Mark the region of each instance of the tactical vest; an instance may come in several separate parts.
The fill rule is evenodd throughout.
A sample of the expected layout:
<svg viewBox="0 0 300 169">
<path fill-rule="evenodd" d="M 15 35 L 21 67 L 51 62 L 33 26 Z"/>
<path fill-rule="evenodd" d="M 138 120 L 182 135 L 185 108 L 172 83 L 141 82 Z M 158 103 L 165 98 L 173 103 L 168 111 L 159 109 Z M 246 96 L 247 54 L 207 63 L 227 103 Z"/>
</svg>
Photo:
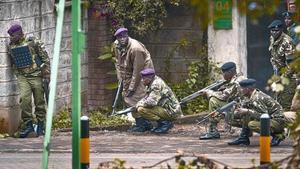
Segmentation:
<svg viewBox="0 0 300 169">
<path fill-rule="evenodd" d="M 25 43 L 24 43 L 20 45 L 11 46 L 10 49 L 12 61 L 15 66 L 20 73 L 25 74 L 29 74 L 39 70 L 42 63 L 41 59 L 38 55 L 36 49 L 36 47 L 33 40 L 25 40 Z"/>
</svg>

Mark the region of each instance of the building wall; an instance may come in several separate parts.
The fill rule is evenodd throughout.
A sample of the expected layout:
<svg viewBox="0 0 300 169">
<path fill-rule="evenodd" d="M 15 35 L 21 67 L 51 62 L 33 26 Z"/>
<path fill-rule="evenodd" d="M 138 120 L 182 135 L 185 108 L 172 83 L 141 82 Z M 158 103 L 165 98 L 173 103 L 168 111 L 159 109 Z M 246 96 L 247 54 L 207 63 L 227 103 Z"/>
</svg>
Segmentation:
<svg viewBox="0 0 300 169">
<path fill-rule="evenodd" d="M 196 16 L 194 16 L 193 10 L 188 7 L 184 6 L 177 7 L 171 6 L 167 9 L 168 11 L 168 16 L 164 21 L 164 25 L 160 30 L 149 35 L 142 41 L 150 52 L 153 60 L 155 69 L 157 73 L 165 79 L 167 79 L 172 82 L 179 82 L 186 78 L 187 72 L 187 66 L 193 61 L 199 61 L 202 56 L 208 57 L 206 51 L 198 52 L 202 49 L 206 49 L 206 32 L 202 29 L 200 24 L 197 20 Z M 180 46 L 183 42 L 187 42 L 187 45 L 184 47 L 178 48 L 178 50 L 173 50 Z"/>
<path fill-rule="evenodd" d="M 10 66 L 11 64 L 7 55 L 6 47 L 5 47 L 8 42 L 9 38 L 7 31 L 12 24 L 17 23 L 21 25 L 26 36 L 34 36 L 41 39 L 44 43 L 51 60 L 52 60 L 55 31 L 56 17 L 54 9 L 54 0 L 1 0 L 0 5 L 0 70 L 1 74 L 0 81 L 0 132 L 7 132 L 11 133 L 17 129 L 20 117 L 19 98 L 19 93 L 15 77 L 13 74 Z M 65 107 L 69 107 L 71 100 L 71 12 L 70 7 L 67 7 L 65 11 L 63 34 L 59 64 L 58 78 L 56 98 L 56 112 Z M 87 91 L 87 80 L 88 76 L 87 72 L 87 55 L 83 53 L 82 58 L 81 76 L 82 82 L 82 89 L 83 99 Z M 87 13 L 85 9 L 83 12 L 83 25 L 85 30 L 87 30 Z M 87 101 L 83 100 L 83 108 L 87 107 Z"/>
<path fill-rule="evenodd" d="M 237 0 L 233 0 L 232 19 L 232 29 L 226 30 L 214 30 L 213 25 L 209 25 L 208 30 L 208 55 L 210 59 L 214 62 L 221 64 L 230 61 L 234 61 L 237 65 L 237 70 L 247 76 L 247 44 L 246 21 L 246 17 L 239 14 L 236 6 Z"/>
<path fill-rule="evenodd" d="M 117 81 L 116 75 L 112 75 L 107 72 L 115 70 L 114 65 L 109 59 L 104 61 L 97 58 L 102 54 L 104 46 L 110 46 L 113 41 L 113 36 L 110 30 L 109 21 L 104 17 L 96 17 L 90 16 L 88 23 L 87 45 L 88 59 L 88 74 L 89 76 L 88 81 L 88 85 L 87 100 L 88 110 L 93 110 L 103 106 L 111 106 L 114 98 L 115 90 L 110 90 L 106 89 L 106 85 Z"/>
</svg>

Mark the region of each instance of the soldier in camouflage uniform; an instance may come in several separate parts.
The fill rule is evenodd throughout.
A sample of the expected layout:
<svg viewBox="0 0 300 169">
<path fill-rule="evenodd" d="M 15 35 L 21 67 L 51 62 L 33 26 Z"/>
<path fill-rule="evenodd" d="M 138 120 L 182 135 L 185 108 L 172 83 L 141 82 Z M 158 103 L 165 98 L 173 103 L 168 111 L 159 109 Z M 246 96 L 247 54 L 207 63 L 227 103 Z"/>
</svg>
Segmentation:
<svg viewBox="0 0 300 169">
<path fill-rule="evenodd" d="M 38 40 L 31 37 L 30 38 L 26 38 L 23 33 L 21 25 L 16 24 L 16 25 L 11 26 L 7 33 L 10 35 L 10 42 L 8 46 L 8 54 L 11 59 L 12 66 L 15 76 L 16 74 L 19 89 L 20 91 L 20 101 L 21 115 L 22 121 L 20 126 L 20 131 L 15 134 L 16 137 L 24 138 L 34 136 L 37 134 L 38 136 L 44 134 L 44 129 L 46 110 L 46 106 L 44 96 L 44 92 L 42 84 L 42 79 L 44 78 L 49 79 L 50 75 L 50 63 L 48 55 L 45 49 L 43 44 Z M 34 121 L 32 114 L 32 95 L 33 97 L 35 106 L 35 110 L 34 112 L 37 119 L 37 133 L 35 133 L 33 126 Z"/>
<path fill-rule="evenodd" d="M 136 106 L 137 110 L 133 115 L 136 119 L 137 123 L 133 131 L 139 132 L 143 132 L 149 130 L 153 132 L 158 134 L 163 133 L 167 133 L 169 129 L 171 129 L 173 125 L 172 122 L 178 117 L 183 115 L 181 109 L 180 104 L 175 95 L 172 91 L 163 80 L 159 77 L 155 75 L 154 69 L 148 68 L 141 71 L 142 80 L 145 86 L 147 86 L 147 93 L 145 97 L 138 102 Z M 152 126 L 151 123 L 145 123 L 139 120 L 141 117 L 150 121 L 156 121 L 159 125 L 157 127 L 151 130 Z"/>
<path fill-rule="evenodd" d="M 228 82 L 223 85 L 223 87 L 222 85 L 218 91 L 209 90 L 205 91 L 206 94 L 209 99 L 209 111 L 212 112 L 217 109 L 234 100 L 238 98 L 239 96 L 239 81 L 246 78 L 240 73 L 236 73 L 236 64 L 232 62 L 227 62 L 221 66 L 221 69 L 223 73 L 223 78 Z M 220 117 L 215 117 L 213 116 L 209 118 L 209 132 L 199 137 L 200 140 L 213 139 L 219 139 L 220 135 L 217 129 L 217 126 L 220 120 Z"/>
<path fill-rule="evenodd" d="M 269 50 L 271 54 L 271 56 L 270 60 L 273 67 L 274 73 L 274 74 L 279 76 L 283 75 L 284 77 L 288 78 L 290 82 L 289 85 L 285 86 L 284 90 L 278 93 L 277 98 L 279 103 L 283 106 L 284 110 L 290 110 L 291 102 L 295 91 L 296 85 L 296 81 L 294 76 L 293 71 L 289 70 L 289 68 L 287 60 L 293 57 L 293 55 L 295 51 L 295 47 L 293 43 L 291 38 L 289 36 L 282 32 L 282 22 L 279 20 L 274 20 L 268 27 L 270 30 L 271 35 L 270 39 L 270 43 Z M 288 69 L 284 75 L 283 73 L 284 69 Z"/>
<path fill-rule="evenodd" d="M 136 40 L 129 37 L 128 34 L 128 30 L 125 28 L 119 28 L 115 33 L 116 40 L 113 44 L 113 54 L 116 60 L 115 66 L 116 66 L 118 80 L 123 83 L 123 96 L 125 103 L 127 107 L 135 106 L 138 101 L 142 99 L 146 95 L 146 91 L 145 87 L 141 81 L 141 77 L 140 72 L 146 68 L 150 68 L 154 69 L 152 60 L 150 54 L 144 45 L 140 42 Z M 143 119 L 146 123 L 145 119 Z"/>
<path fill-rule="evenodd" d="M 284 129 L 287 125 L 287 121 L 284 116 L 282 106 L 276 101 L 271 97 L 255 88 L 256 81 L 253 79 L 246 79 L 239 82 L 243 96 L 243 101 L 242 99 L 241 107 L 237 108 L 234 113 L 234 119 L 242 119 L 243 122 L 242 127 L 242 131 L 239 137 L 233 141 L 228 143 L 230 145 L 250 145 L 249 134 L 250 130 L 255 132 L 260 133 L 260 116 L 265 113 L 269 114 L 271 118 L 270 125 L 270 131 L 272 138 L 271 142 L 271 146 L 277 146 L 280 142 L 284 140 L 285 136 L 284 135 Z M 239 125 L 235 127 L 240 127 Z"/>
<path fill-rule="evenodd" d="M 282 15 L 284 18 L 285 25 L 287 29 L 287 35 L 291 37 L 293 41 L 293 44 L 296 45 L 299 43 L 299 39 L 296 32 L 295 33 L 295 28 L 298 26 L 294 20 L 293 21 L 294 14 L 290 12 L 287 11 L 287 12 L 282 13 Z"/>
</svg>

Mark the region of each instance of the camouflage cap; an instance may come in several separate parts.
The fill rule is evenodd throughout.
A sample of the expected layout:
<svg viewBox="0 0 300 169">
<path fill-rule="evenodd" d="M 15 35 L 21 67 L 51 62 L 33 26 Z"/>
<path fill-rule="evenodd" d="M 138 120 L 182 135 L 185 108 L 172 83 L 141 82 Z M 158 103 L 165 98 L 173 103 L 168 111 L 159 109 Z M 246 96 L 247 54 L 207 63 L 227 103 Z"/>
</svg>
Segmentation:
<svg viewBox="0 0 300 169">
<path fill-rule="evenodd" d="M 283 24 L 282 21 L 278 20 L 274 20 L 268 27 L 269 29 L 276 28 L 281 28 Z"/>
<path fill-rule="evenodd" d="M 128 29 L 123 27 L 121 28 L 119 28 L 114 34 L 114 36 L 116 36 L 123 32 L 128 32 Z"/>
<path fill-rule="evenodd" d="M 239 82 L 239 85 L 242 87 L 254 87 L 256 83 L 256 80 L 254 79 L 248 78 L 250 79 L 245 79 Z"/>
<path fill-rule="evenodd" d="M 19 24 L 15 24 L 13 25 L 9 28 L 7 32 L 8 32 L 9 35 L 11 35 L 15 32 L 22 30 L 22 28 Z"/>
<path fill-rule="evenodd" d="M 287 12 L 283 12 L 282 15 L 284 17 L 293 17 L 295 15 L 293 13 L 286 11 Z"/>
<path fill-rule="evenodd" d="M 232 69 L 235 69 L 236 68 L 236 64 L 233 62 L 227 62 L 225 63 L 221 66 L 222 73 L 223 72 L 224 72 L 228 71 Z"/>
<path fill-rule="evenodd" d="M 155 75 L 155 70 L 151 68 L 147 68 L 143 69 L 140 73 L 142 77 L 151 76 Z"/>
</svg>

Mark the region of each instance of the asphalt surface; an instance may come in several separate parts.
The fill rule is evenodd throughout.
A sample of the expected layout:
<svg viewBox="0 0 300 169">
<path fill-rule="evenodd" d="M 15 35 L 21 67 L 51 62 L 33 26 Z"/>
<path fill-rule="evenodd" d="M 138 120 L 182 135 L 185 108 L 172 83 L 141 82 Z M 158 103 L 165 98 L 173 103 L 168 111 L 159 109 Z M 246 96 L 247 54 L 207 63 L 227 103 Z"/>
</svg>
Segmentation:
<svg viewBox="0 0 300 169">
<path fill-rule="evenodd" d="M 198 136 L 205 131 L 204 127 L 192 125 L 175 125 L 168 135 L 156 135 L 149 133 L 138 134 L 118 131 L 94 131 L 90 132 L 90 164 L 91 168 L 97 168 L 98 164 L 105 161 L 110 161 L 119 158 L 126 161 L 126 166 L 131 166 L 135 168 L 152 165 L 160 161 L 173 156 L 179 151 L 188 154 L 194 154 L 214 159 L 222 162 L 230 166 L 239 167 L 248 167 L 259 164 L 259 135 L 255 133 L 251 140 L 250 146 L 228 146 L 226 143 L 233 139 L 239 134 L 239 130 L 234 128 L 232 132 L 221 132 L 221 139 L 203 141 L 198 139 Z M 10 138 L 0 139 L 0 159 L 1 169 L 17 169 L 21 168 L 30 169 L 36 169 L 41 168 L 42 159 L 43 137 L 37 138 L 20 139 Z M 53 132 L 50 146 L 49 169 L 66 169 L 71 168 L 72 145 L 71 142 L 72 137 L 71 132 Z M 271 148 L 271 161 L 279 160 L 291 154 L 293 150 L 292 145 L 292 140 L 286 139 L 277 147 Z M 173 160 L 168 162 L 175 165 Z"/>
</svg>

